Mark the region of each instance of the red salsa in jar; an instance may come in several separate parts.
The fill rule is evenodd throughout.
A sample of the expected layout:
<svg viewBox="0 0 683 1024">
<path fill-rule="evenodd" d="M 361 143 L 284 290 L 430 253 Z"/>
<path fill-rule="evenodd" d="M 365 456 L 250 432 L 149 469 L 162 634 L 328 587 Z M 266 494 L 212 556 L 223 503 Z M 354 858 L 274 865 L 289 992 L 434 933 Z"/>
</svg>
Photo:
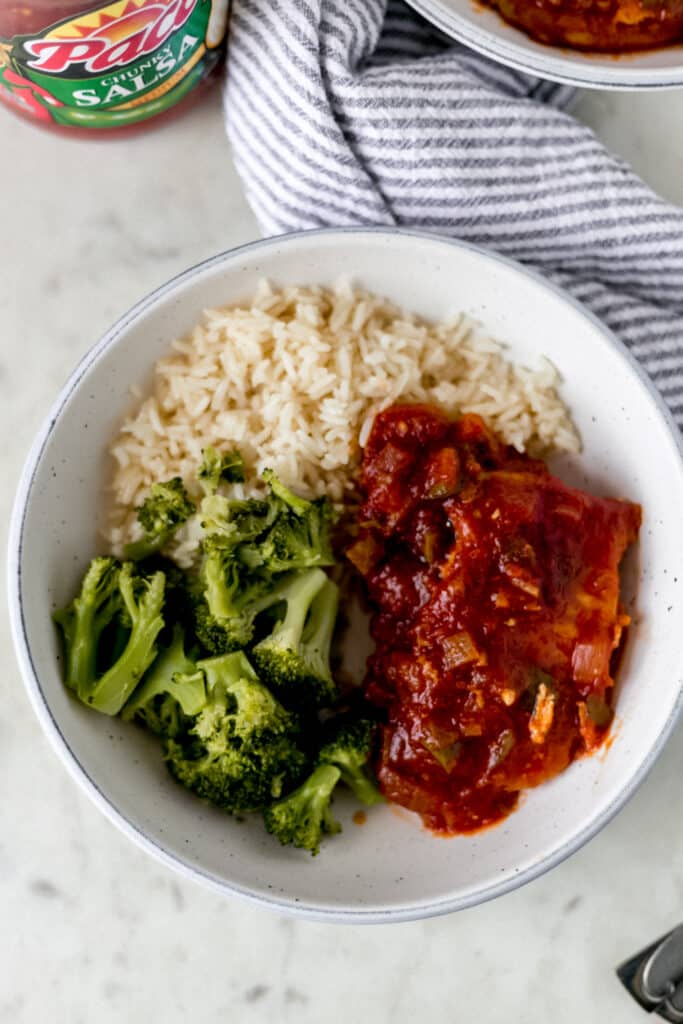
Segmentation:
<svg viewBox="0 0 683 1024">
<path fill-rule="evenodd" d="M 178 105 L 196 97 L 198 88 L 208 82 L 223 56 L 229 0 L 117 0 L 87 4 L 80 0 L 28 0 L 23 4 L 12 1 L 0 5 L 0 100 L 15 112 L 38 124 L 64 132 L 126 130 L 178 109 Z"/>
</svg>

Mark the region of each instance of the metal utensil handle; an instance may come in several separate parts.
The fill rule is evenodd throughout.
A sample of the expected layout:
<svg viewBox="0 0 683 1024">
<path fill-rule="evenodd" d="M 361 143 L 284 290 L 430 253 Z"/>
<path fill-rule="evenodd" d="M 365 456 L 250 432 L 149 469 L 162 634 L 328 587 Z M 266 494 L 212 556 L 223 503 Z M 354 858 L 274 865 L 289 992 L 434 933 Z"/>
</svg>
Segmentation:
<svg viewBox="0 0 683 1024">
<path fill-rule="evenodd" d="M 680 925 L 622 964 L 617 969 L 617 975 L 636 1001 L 648 1012 L 657 1014 L 665 1020 L 679 1024 L 683 1024 L 683 925 Z"/>
</svg>

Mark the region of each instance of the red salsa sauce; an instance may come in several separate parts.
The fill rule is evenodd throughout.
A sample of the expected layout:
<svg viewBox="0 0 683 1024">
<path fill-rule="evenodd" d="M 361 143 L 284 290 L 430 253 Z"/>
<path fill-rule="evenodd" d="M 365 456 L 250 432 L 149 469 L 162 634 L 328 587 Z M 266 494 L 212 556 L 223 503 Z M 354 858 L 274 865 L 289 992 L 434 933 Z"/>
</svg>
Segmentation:
<svg viewBox="0 0 683 1024">
<path fill-rule="evenodd" d="M 584 50 L 615 53 L 646 49 L 674 43 L 683 39 L 683 0 L 484 0 L 485 4 L 497 8 L 505 20 L 525 31 L 530 36 L 544 43 Z"/>
<path fill-rule="evenodd" d="M 383 714 L 382 739 L 375 766 L 385 797 L 420 814 L 429 829 L 448 834 L 471 832 L 501 820 L 514 809 L 522 791 L 558 774 L 576 757 L 594 750 L 606 739 L 611 719 L 614 683 L 610 668 L 629 619 L 620 609 L 618 565 L 625 551 L 636 538 L 641 521 L 641 507 L 630 502 L 595 497 L 567 486 L 551 474 L 544 463 L 506 445 L 474 414 L 452 421 L 430 406 L 394 406 L 377 416 L 362 458 L 361 485 L 364 493 L 359 532 L 347 555 L 364 578 L 372 610 L 371 629 L 376 648 L 368 663 L 364 693 Z"/>
</svg>

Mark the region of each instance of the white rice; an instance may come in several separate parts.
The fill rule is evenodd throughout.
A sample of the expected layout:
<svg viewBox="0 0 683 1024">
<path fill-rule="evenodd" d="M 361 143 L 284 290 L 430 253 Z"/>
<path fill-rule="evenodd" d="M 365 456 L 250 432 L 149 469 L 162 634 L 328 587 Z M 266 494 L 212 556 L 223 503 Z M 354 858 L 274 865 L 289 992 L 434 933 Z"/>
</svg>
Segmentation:
<svg viewBox="0 0 683 1024">
<path fill-rule="evenodd" d="M 318 287 L 273 289 L 266 281 L 261 282 L 251 304 L 207 311 L 189 336 L 173 342 L 170 354 L 156 364 L 152 389 L 122 426 L 111 447 L 113 510 L 106 538 L 115 551 L 138 534 L 135 512 L 152 482 L 181 476 L 191 492 L 196 492 L 195 472 L 204 446 L 238 447 L 248 467 L 245 493 L 257 493 L 261 471 L 271 467 L 285 483 L 309 498 L 327 493 L 337 505 L 352 497 L 361 452 L 376 413 L 396 401 L 418 401 L 437 405 L 451 415 L 478 412 L 498 434 L 521 451 L 579 450 L 579 437 L 557 392 L 559 374 L 546 358 L 533 371 L 507 362 L 500 344 L 487 336 L 479 325 L 463 315 L 435 324 L 419 319 L 382 298 L 341 284 L 333 290 Z M 197 541 L 185 530 L 181 542 L 186 562 Z"/>
</svg>

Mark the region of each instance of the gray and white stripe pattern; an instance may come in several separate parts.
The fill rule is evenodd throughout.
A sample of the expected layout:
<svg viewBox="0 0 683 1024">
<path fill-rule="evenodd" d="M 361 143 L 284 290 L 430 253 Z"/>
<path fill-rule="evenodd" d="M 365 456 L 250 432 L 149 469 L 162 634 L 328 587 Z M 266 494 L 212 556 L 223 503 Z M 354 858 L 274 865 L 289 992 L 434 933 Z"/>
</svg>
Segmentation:
<svg viewBox="0 0 683 1024">
<path fill-rule="evenodd" d="M 225 110 L 237 166 L 263 231 L 268 234 L 328 226 L 409 224 L 486 246 L 536 268 L 585 303 L 625 341 L 656 382 L 679 423 L 683 427 L 683 214 L 654 194 L 624 163 L 607 152 L 591 131 L 564 112 L 573 90 L 506 69 L 448 40 L 398 0 L 233 0 Z"/>
</svg>

